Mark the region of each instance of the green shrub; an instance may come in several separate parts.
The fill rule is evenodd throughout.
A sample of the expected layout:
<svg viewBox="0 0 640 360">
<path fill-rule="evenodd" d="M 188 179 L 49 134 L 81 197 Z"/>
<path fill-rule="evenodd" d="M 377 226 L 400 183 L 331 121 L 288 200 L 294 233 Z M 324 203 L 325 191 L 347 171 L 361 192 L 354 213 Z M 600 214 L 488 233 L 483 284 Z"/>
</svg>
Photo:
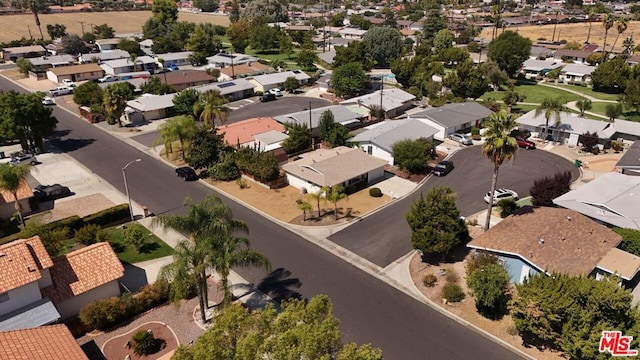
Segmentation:
<svg viewBox="0 0 640 360">
<path fill-rule="evenodd" d="M 476 127 L 472 127 L 471 130 L 471 135 L 480 135 L 480 129 Z"/>
<path fill-rule="evenodd" d="M 511 215 L 517 211 L 519 207 L 514 199 L 502 199 L 497 202 L 497 206 L 500 207 L 501 211 L 500 214 L 501 218 L 504 218 L 510 215 Z"/>
<path fill-rule="evenodd" d="M 383 194 L 380 188 L 374 187 L 369 189 L 369 195 L 372 197 L 382 197 L 383 195 Z"/>
<path fill-rule="evenodd" d="M 126 204 L 120 204 L 85 217 L 83 219 L 85 223 L 90 224 L 95 224 L 104 227 L 117 223 L 125 221 L 130 218 L 129 205 L 125 203 Z"/>
<path fill-rule="evenodd" d="M 613 231 L 623 237 L 623 239 L 619 247 L 620 249 L 633 254 L 640 257 L 640 231 L 635 229 L 627 228 L 619 228 L 615 227 L 617 228 L 613 228 Z"/>
<path fill-rule="evenodd" d="M 238 178 L 236 181 L 236 183 L 240 189 L 243 189 L 248 188 L 248 184 L 246 180 L 242 178 Z"/>
<path fill-rule="evenodd" d="M 128 343 L 129 347 L 133 349 L 134 354 L 138 356 L 143 356 L 152 354 L 157 351 L 157 340 L 154 336 L 152 332 L 144 330 L 140 330 L 134 334 Z"/>
<path fill-rule="evenodd" d="M 141 309 L 148 309 L 155 306 L 162 304 L 168 300 L 169 285 L 168 281 L 164 280 L 159 280 L 152 284 L 149 284 L 143 287 L 140 292 L 135 295 L 135 298 Z"/>
<path fill-rule="evenodd" d="M 442 293 L 442 298 L 450 302 L 459 302 L 461 301 L 466 297 L 462 289 L 458 284 L 452 283 L 448 283 L 443 286 Z"/>
<path fill-rule="evenodd" d="M 79 315 L 82 323 L 93 329 L 106 330 L 139 313 L 141 309 L 139 305 L 134 298 L 127 294 L 119 297 L 113 297 L 96 301 L 87 305 L 81 310 Z"/>
<path fill-rule="evenodd" d="M 466 271 L 467 277 L 476 270 L 487 265 L 494 264 L 498 264 L 498 257 L 492 254 L 485 251 L 477 251 L 470 255 L 467 259 L 466 267 Z"/>
<path fill-rule="evenodd" d="M 591 153 L 594 155 L 597 155 L 601 152 L 600 151 L 599 147 L 596 146 L 591 149 Z"/>
<path fill-rule="evenodd" d="M 429 273 L 425 275 L 424 276 L 422 280 L 423 284 L 423 285 L 430 288 L 433 287 L 437 284 L 437 278 L 434 274 L 430 273 Z"/>
<path fill-rule="evenodd" d="M 197 293 L 195 275 L 187 275 L 186 279 L 182 279 L 179 281 L 172 281 L 169 286 L 168 297 L 171 302 L 177 302 L 183 299 L 190 299 L 195 297 Z"/>
<path fill-rule="evenodd" d="M 225 181 L 229 181 L 234 180 L 240 177 L 240 172 L 233 159 L 229 158 L 216 164 L 209 168 L 208 173 L 210 177 L 216 180 Z"/>
<path fill-rule="evenodd" d="M 75 232 L 75 237 L 77 241 L 85 245 L 90 245 L 96 243 L 97 239 L 97 234 L 101 229 L 99 225 L 93 224 L 87 224 Z"/>
<path fill-rule="evenodd" d="M 142 226 L 136 223 L 130 223 L 124 230 L 122 234 L 123 239 L 126 244 L 132 246 L 139 253 L 142 248 L 146 242 L 146 235 L 148 232 L 148 230 Z"/>
</svg>

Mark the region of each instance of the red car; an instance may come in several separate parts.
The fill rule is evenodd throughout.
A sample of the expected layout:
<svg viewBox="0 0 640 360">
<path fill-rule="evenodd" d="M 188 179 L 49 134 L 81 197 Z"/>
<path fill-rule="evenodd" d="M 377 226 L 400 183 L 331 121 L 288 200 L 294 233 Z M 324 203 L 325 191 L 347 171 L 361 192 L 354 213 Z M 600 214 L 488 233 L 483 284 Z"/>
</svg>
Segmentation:
<svg viewBox="0 0 640 360">
<path fill-rule="evenodd" d="M 522 148 L 529 149 L 534 149 L 536 148 L 536 144 L 534 142 L 521 138 L 516 138 L 518 146 Z"/>
</svg>

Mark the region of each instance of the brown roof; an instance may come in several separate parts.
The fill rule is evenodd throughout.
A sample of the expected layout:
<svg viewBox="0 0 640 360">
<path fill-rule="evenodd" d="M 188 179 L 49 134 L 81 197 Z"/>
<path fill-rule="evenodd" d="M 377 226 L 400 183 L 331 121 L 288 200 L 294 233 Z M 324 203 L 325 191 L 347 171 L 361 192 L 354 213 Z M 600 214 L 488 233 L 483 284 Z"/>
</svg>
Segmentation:
<svg viewBox="0 0 640 360">
<path fill-rule="evenodd" d="M 285 127 L 270 117 L 265 117 L 261 118 L 259 117 L 221 126 L 216 129 L 218 134 L 224 134 L 224 140 L 228 145 L 244 144 L 253 141 L 253 136 L 262 133 L 273 130 L 285 133 Z"/>
<path fill-rule="evenodd" d="M 76 342 L 66 325 L 62 324 L 57 325 L 43 326 L 35 328 L 10 331 L 0 332 L 0 359 L 23 360 L 88 360 L 88 358 L 80 347 Z"/>
<path fill-rule="evenodd" d="M 170 85 L 182 84 L 189 83 L 211 83 L 216 81 L 216 79 L 205 71 L 199 70 L 177 70 L 155 75 L 153 76 L 160 79 L 164 82 L 166 78 L 166 83 Z"/>
<path fill-rule="evenodd" d="M 43 296 L 49 297 L 55 304 L 93 289 L 118 279 L 124 275 L 124 269 L 109 243 L 105 242 L 101 242 L 69 253 L 66 256 L 55 259 L 54 267 L 50 270 L 53 284 L 52 286 L 42 289 Z"/>
<path fill-rule="evenodd" d="M 34 195 L 27 181 L 23 180 L 20 185 L 17 191 L 17 197 L 19 201 L 23 199 L 32 197 Z M 13 194 L 9 191 L 0 188 L 0 204 L 6 203 L 9 204 L 14 202 Z"/>
<path fill-rule="evenodd" d="M 640 269 L 640 257 L 616 248 L 612 248 L 600 261 L 597 265 L 597 267 L 611 274 L 616 274 L 626 280 L 631 280 Z"/>
<path fill-rule="evenodd" d="M 41 270 L 52 267 L 53 264 L 38 235 L 28 239 L 20 239 L 0 246 L 0 294 L 9 291 L 38 280 L 42 277 Z"/>
<path fill-rule="evenodd" d="M 66 75 L 78 74 L 90 72 L 103 72 L 102 68 L 96 63 L 88 63 L 90 64 L 70 65 L 72 66 L 55 67 L 49 70 L 57 76 Z"/>
<path fill-rule="evenodd" d="M 248 75 L 261 74 L 271 70 L 271 68 L 258 62 L 255 62 L 250 64 L 246 64 L 234 65 L 232 70 L 232 67 L 227 67 L 220 69 L 220 73 L 226 75 L 230 77 L 234 76 L 238 77 L 239 76 L 244 76 Z"/>
<path fill-rule="evenodd" d="M 584 50 L 583 50 L 561 49 L 559 49 L 555 51 L 554 56 L 556 56 L 560 57 L 565 56 L 579 58 L 588 58 L 593 52 L 594 51 Z"/>
<path fill-rule="evenodd" d="M 525 207 L 515 215 L 506 218 L 485 233 L 474 239 L 467 245 L 472 248 L 481 249 L 493 252 L 509 254 L 518 256 L 542 271 L 564 273 L 574 275 L 589 274 L 609 251 L 621 242 L 622 237 L 606 227 L 573 210 L 559 208 L 541 207 L 537 208 Z"/>
</svg>

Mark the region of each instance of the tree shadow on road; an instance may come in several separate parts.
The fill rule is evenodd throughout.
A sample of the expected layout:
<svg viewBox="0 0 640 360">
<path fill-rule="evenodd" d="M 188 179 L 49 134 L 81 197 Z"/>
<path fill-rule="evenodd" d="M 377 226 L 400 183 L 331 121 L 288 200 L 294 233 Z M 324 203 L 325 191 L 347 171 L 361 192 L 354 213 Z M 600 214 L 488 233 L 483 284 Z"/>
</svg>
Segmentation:
<svg viewBox="0 0 640 360">
<path fill-rule="evenodd" d="M 50 149 L 50 153 L 60 153 L 71 152 L 80 149 L 93 143 L 96 139 L 56 139 L 51 142 L 54 148 Z"/>
<path fill-rule="evenodd" d="M 291 272 L 283 268 L 277 268 L 270 273 L 256 286 L 260 291 L 274 299 L 277 303 L 290 299 L 301 299 L 302 295 L 296 290 L 291 288 L 299 289 L 303 283 L 297 278 L 290 278 Z"/>
</svg>

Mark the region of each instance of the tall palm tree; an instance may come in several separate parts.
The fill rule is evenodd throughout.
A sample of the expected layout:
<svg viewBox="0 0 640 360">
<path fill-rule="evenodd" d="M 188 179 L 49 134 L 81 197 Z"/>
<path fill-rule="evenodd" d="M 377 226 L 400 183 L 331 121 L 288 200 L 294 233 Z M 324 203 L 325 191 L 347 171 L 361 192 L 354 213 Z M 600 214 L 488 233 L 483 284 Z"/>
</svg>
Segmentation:
<svg viewBox="0 0 640 360">
<path fill-rule="evenodd" d="M 592 26 L 593 18 L 598 13 L 595 7 L 596 6 L 589 6 L 587 12 L 587 14 L 589 22 L 589 27 L 586 41 L 584 42 L 587 44 L 589 44 L 591 30 Z"/>
<path fill-rule="evenodd" d="M 489 198 L 493 199 L 497 185 L 499 169 L 504 161 L 512 159 L 515 155 L 518 148 L 516 139 L 510 135 L 512 130 L 518 126 L 513 116 L 504 111 L 500 111 L 491 115 L 486 125 L 485 141 L 482 147 L 483 154 L 490 159 L 494 166 L 490 194 Z M 484 227 L 485 231 L 489 229 L 493 202 L 492 200 L 488 205 L 486 221 Z"/>
<path fill-rule="evenodd" d="M 616 44 L 621 34 L 625 32 L 627 30 L 628 26 L 628 21 L 625 17 L 620 17 L 616 19 L 615 26 L 617 31 L 617 35 L 615 40 L 611 48 L 611 52 L 613 52 Z"/>
<path fill-rule="evenodd" d="M 568 111 L 565 105 L 566 101 L 563 97 L 556 98 L 545 98 L 541 104 L 535 109 L 535 117 L 537 117 L 543 113 L 546 121 L 545 126 L 544 133 L 548 133 L 549 121 L 554 116 L 556 126 L 560 124 L 561 118 L 561 113 Z"/>
<path fill-rule="evenodd" d="M 307 213 L 311 213 L 312 209 L 313 209 L 312 205 L 308 202 L 307 201 L 303 201 L 298 203 L 298 208 L 303 211 L 303 221 L 306 221 L 307 219 Z"/>
<path fill-rule="evenodd" d="M 335 220 L 338 220 L 338 215 L 337 204 L 340 200 L 344 199 L 348 199 L 348 195 L 345 192 L 345 190 L 343 186 L 336 185 L 329 188 L 326 192 L 328 194 L 328 198 L 334 205 L 334 212 Z"/>
<path fill-rule="evenodd" d="M 14 166 L 7 164 L 0 164 L 0 189 L 6 190 L 12 194 L 14 201 L 14 206 L 18 214 L 21 225 L 25 228 L 25 222 L 22 213 L 22 206 L 18 198 L 18 191 L 24 182 L 26 182 L 27 178 L 31 171 L 32 167 L 29 165 L 18 165 Z"/>
<path fill-rule="evenodd" d="M 40 22 L 38 13 L 41 7 L 42 6 L 38 0 L 30 0 L 28 4 L 30 9 L 33 14 L 36 25 L 37 26 L 41 36 L 42 41 L 44 39 L 42 30 L 41 26 L 41 22 Z"/>
<path fill-rule="evenodd" d="M 635 45 L 634 42 L 632 35 L 631 37 L 627 37 L 623 42 L 623 46 L 624 52 L 625 55 L 629 56 L 633 54 Z"/>
<path fill-rule="evenodd" d="M 310 198 L 310 199 L 315 201 L 317 205 L 318 216 L 318 220 L 321 216 L 321 213 L 320 202 L 322 199 L 326 199 L 326 194 L 325 192 L 326 188 L 320 188 L 314 193 L 310 193 L 306 195 Z"/>
<path fill-rule="evenodd" d="M 117 121 L 119 127 L 122 127 L 122 122 L 121 118 L 126 107 L 126 102 L 132 98 L 133 94 L 129 83 L 125 82 L 108 85 L 103 92 L 103 104 L 106 111 L 111 120 L 109 121 Z M 109 123 L 113 125 L 113 122 Z"/>
<path fill-rule="evenodd" d="M 173 153 L 173 148 L 172 146 L 173 142 L 177 140 L 176 130 L 175 122 L 171 121 L 173 119 L 170 119 L 165 122 L 159 126 L 160 132 L 160 137 L 156 138 L 153 142 L 153 146 L 154 150 L 158 144 L 163 143 L 165 148 L 165 155 Z"/>
<path fill-rule="evenodd" d="M 207 128 L 212 129 L 215 127 L 215 119 L 219 119 L 221 126 L 226 123 L 230 109 L 224 104 L 228 103 L 228 100 L 221 96 L 219 90 L 211 90 L 201 94 L 199 103 L 197 105 L 198 108 L 196 112 L 199 113 L 199 118 Z"/>
<path fill-rule="evenodd" d="M 492 30 L 492 40 L 494 40 L 498 33 L 498 29 L 502 27 L 502 10 L 503 10 L 501 5 L 494 5 L 491 9 L 491 18 L 494 26 Z"/>
<path fill-rule="evenodd" d="M 607 57 L 606 44 L 607 39 L 609 30 L 612 28 L 616 20 L 616 16 L 610 13 L 605 16 L 605 17 L 603 21 L 603 26 L 605 29 L 605 33 L 603 47 L 602 51 L 604 52 L 605 56 L 605 62 Z"/>
</svg>

